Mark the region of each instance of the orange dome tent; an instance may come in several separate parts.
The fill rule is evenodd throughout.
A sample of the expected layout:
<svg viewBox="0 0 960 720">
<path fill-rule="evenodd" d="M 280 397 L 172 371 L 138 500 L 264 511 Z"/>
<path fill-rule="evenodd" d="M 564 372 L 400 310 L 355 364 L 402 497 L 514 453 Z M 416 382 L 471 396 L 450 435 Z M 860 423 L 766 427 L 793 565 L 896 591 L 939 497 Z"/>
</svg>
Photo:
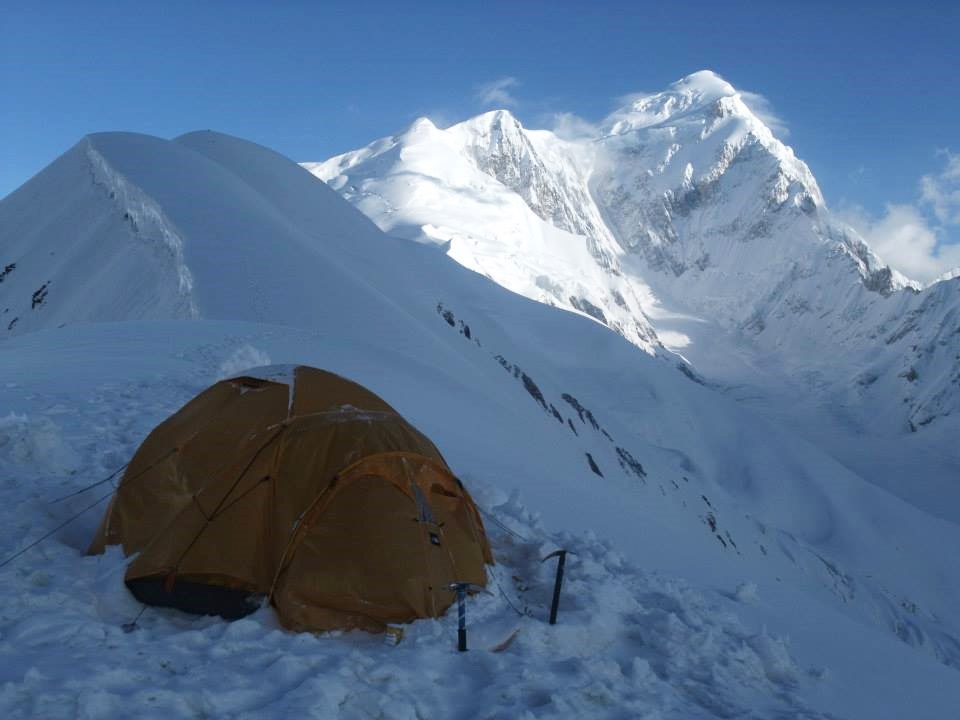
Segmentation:
<svg viewBox="0 0 960 720">
<path fill-rule="evenodd" d="M 455 580 L 486 584 L 485 564 L 494 562 L 479 513 L 465 488 L 453 474 L 432 442 L 371 391 L 331 373 L 299 365 L 294 368 L 268 368 L 253 375 L 220 381 L 200 394 L 150 433 L 130 463 L 91 546 L 91 554 L 118 543 L 128 555 L 137 553 L 124 576 L 128 587 L 143 603 L 176 607 L 186 611 L 240 617 L 252 611 L 264 596 L 269 598 L 286 628 L 315 631 L 342 628 L 384 629 L 385 624 L 441 615 L 456 597 L 448 587 Z"/>
</svg>

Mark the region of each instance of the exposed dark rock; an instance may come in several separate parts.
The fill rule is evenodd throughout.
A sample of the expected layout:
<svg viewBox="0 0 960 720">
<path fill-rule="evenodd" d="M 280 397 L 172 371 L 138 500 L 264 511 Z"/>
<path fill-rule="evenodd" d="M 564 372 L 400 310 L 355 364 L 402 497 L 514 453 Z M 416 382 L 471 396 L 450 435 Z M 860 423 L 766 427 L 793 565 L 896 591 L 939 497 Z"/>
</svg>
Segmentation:
<svg viewBox="0 0 960 720">
<path fill-rule="evenodd" d="M 734 549 L 738 549 L 737 546 L 729 532 L 730 531 L 724 531 L 724 534 L 726 538 L 729 543 Z"/>
<path fill-rule="evenodd" d="M 594 429 L 594 430 L 600 431 L 600 426 L 590 411 L 581 405 L 577 399 L 568 393 L 562 394 L 562 399 L 575 409 L 582 423 L 589 422 Z"/>
<path fill-rule="evenodd" d="M 676 368 L 689 379 L 698 384 L 705 385 L 705 383 L 685 362 L 681 361 L 677 363 Z"/>
<path fill-rule="evenodd" d="M 45 283 L 37 290 L 32 294 L 31 308 L 34 309 L 45 302 L 49 289 L 49 281 Z"/>
<path fill-rule="evenodd" d="M 645 478 L 647 474 L 644 469 L 641 463 L 634 458 L 630 452 L 618 446 L 615 449 L 621 466 L 625 472 L 629 472 L 633 474 L 641 480 Z"/>
<path fill-rule="evenodd" d="M 880 294 L 886 296 L 893 292 L 894 286 L 892 272 L 889 267 L 884 267 L 871 273 L 863 279 L 863 284 L 866 289 Z"/>
<path fill-rule="evenodd" d="M 605 477 L 604 476 L 591 454 L 588 452 L 585 453 L 591 470 L 597 475 L 601 477 Z"/>
<path fill-rule="evenodd" d="M 585 298 L 578 297 L 570 295 L 569 298 L 571 305 L 577 309 L 589 315 L 600 322 L 606 325 L 608 324 L 607 319 L 601 308 L 598 307 Z"/>
<path fill-rule="evenodd" d="M 520 373 L 520 377 L 526 390 L 546 411 L 547 409 L 547 405 L 543 395 L 536 383 L 525 373 L 521 371 Z"/>
<path fill-rule="evenodd" d="M 524 372 L 518 367 L 510 363 L 501 355 L 496 355 L 495 358 L 501 366 L 509 372 L 516 378 L 520 379 L 528 393 L 538 402 L 545 411 L 550 412 L 542 392 L 533 379 Z M 562 424 L 562 418 L 557 418 L 559 419 Z"/>
</svg>

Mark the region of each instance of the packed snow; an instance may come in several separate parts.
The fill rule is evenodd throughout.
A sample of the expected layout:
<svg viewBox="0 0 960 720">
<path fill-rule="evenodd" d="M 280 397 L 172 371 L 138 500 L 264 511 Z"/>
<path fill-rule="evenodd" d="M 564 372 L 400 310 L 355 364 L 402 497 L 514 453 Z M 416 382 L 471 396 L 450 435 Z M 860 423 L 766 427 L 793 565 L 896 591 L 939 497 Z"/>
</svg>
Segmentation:
<svg viewBox="0 0 960 720">
<path fill-rule="evenodd" d="M 389 237 L 308 172 L 263 147 L 206 131 L 171 141 L 129 134 L 92 135 L 0 205 L 0 265 L 17 264 L 0 286 L 0 301 L 21 319 L 0 343 L 3 409 L 0 423 L 1 575 L 7 589 L 0 600 L 0 704 L 6 717 L 282 717 L 297 711 L 315 717 L 376 717 L 943 718 L 958 702 L 960 560 L 947 550 L 960 541 L 960 530 L 878 488 L 776 418 L 703 382 L 664 349 L 649 354 L 593 319 L 528 300 L 453 262 L 434 246 Z M 468 599 L 469 653 L 456 652 L 455 614 L 410 624 L 395 648 L 366 633 L 294 634 L 280 629 L 269 606 L 235 623 L 136 604 L 122 583 L 125 560 L 117 550 L 95 558 L 83 554 L 110 493 L 109 482 L 84 491 L 121 467 L 152 428 L 210 383 L 253 366 L 303 363 L 328 369 L 370 387 L 433 439 L 481 506 L 496 558 L 487 593 Z M 557 626 L 546 624 L 555 563 L 540 560 L 557 548 L 571 549 Z"/>
</svg>

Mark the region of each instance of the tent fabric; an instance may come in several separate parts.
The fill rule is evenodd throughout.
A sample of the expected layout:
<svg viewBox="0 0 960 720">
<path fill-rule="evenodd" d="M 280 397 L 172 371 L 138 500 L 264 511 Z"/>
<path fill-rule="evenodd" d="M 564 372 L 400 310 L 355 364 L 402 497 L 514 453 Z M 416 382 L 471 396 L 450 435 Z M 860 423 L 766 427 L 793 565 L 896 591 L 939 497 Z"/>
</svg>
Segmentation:
<svg viewBox="0 0 960 720">
<path fill-rule="evenodd" d="M 91 544 L 90 553 L 102 552 L 106 545 L 121 545 L 127 555 L 136 554 L 125 573 L 127 585 L 140 601 L 237 618 L 245 612 L 245 599 L 268 597 L 286 628 L 315 631 L 354 628 L 382 630 L 385 624 L 441 615 L 456 598 L 448 586 L 453 581 L 486 585 L 485 565 L 494 561 L 477 507 L 432 442 L 371 391 L 332 373 L 302 366 L 220 381 L 200 394 L 151 432 L 132 459 Z"/>
</svg>

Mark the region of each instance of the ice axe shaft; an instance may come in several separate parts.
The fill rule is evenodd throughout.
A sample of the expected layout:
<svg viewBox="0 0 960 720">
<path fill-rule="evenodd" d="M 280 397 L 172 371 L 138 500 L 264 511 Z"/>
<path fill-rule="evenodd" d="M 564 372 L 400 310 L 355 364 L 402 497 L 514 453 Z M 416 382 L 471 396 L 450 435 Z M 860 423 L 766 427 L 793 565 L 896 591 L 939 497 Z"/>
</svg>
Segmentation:
<svg viewBox="0 0 960 720">
<path fill-rule="evenodd" d="M 467 651 L 466 621 L 465 616 L 465 602 L 466 590 L 463 585 L 458 585 L 456 590 L 458 606 L 458 651 L 462 652 Z"/>
<path fill-rule="evenodd" d="M 448 588 L 456 592 L 458 607 L 458 651 L 463 652 L 467 651 L 466 614 L 466 594 L 468 590 L 480 592 L 486 592 L 481 586 L 468 582 L 453 582 L 449 584 Z"/>
<path fill-rule="evenodd" d="M 552 600 L 549 620 L 549 624 L 555 625 L 557 616 L 565 566 L 565 561 L 567 553 L 574 554 L 564 549 L 560 549 L 549 554 L 541 561 L 544 562 L 553 557 L 558 557 L 555 583 Z"/>
</svg>

